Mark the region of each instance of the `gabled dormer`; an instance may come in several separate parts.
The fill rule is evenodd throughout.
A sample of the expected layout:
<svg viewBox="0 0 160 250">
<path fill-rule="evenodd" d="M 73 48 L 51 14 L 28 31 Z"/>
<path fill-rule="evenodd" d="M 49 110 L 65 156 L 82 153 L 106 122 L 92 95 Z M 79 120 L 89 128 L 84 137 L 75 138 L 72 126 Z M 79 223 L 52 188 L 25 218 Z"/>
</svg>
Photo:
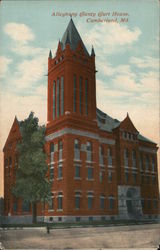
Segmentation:
<svg viewBox="0 0 160 250">
<path fill-rule="evenodd" d="M 138 139 L 139 131 L 137 130 L 129 116 L 128 112 L 127 115 L 124 120 L 120 122 L 119 126 L 117 126 L 114 130 L 117 135 L 119 135 L 118 137 L 125 140 L 132 141 L 137 141 Z"/>
</svg>

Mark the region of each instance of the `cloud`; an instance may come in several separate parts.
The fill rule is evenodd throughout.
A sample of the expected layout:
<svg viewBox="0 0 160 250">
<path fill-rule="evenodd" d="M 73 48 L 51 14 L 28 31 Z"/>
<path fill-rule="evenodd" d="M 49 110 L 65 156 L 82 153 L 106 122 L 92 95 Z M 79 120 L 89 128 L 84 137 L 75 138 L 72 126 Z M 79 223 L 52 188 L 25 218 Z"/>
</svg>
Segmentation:
<svg viewBox="0 0 160 250">
<path fill-rule="evenodd" d="M 86 29 L 84 25 L 80 23 L 77 28 L 81 31 L 79 32 L 84 34 L 84 41 L 85 39 L 87 45 L 91 46 L 93 43 L 98 53 L 103 52 L 109 54 L 114 53 L 122 49 L 123 48 L 128 48 L 125 46 L 130 46 L 139 39 L 140 33 L 141 35 L 141 30 L 137 27 L 131 30 L 127 26 L 123 25 L 122 27 L 119 23 L 112 23 L 108 25 L 104 24 L 97 24 L 92 28 L 89 31 L 85 32 Z"/>
<path fill-rule="evenodd" d="M 27 44 L 19 43 L 14 44 L 11 48 L 11 50 L 17 54 L 24 56 L 28 56 L 28 55 L 32 56 L 36 56 L 36 55 L 41 53 L 43 52 L 43 48 L 30 46 Z"/>
<path fill-rule="evenodd" d="M 0 78 L 4 77 L 8 70 L 9 65 L 12 61 L 12 59 L 5 56 L 0 56 Z"/>
<path fill-rule="evenodd" d="M 1 131 L 3 131 L 3 133 L 1 133 L 1 137 L 0 146 L 1 148 L 4 144 L 9 131 L 12 125 L 15 115 L 17 115 L 18 119 L 21 120 L 25 119 L 29 114 L 32 111 L 34 111 L 36 116 L 39 118 L 41 124 L 43 124 L 46 122 L 47 102 L 47 98 L 46 91 L 44 87 L 40 87 L 35 90 L 35 94 L 32 96 L 18 96 L 15 94 L 7 92 L 3 92 L 2 91 L 0 100 L 3 105 L 3 107 L 1 110 L 0 122 L 1 124 Z M 36 93 L 41 92 L 40 96 Z M 42 90 L 44 91 L 42 95 Z"/>
<path fill-rule="evenodd" d="M 137 67 L 142 69 L 145 68 L 150 68 L 159 69 L 159 59 L 148 56 L 145 56 L 142 60 L 142 58 L 135 57 L 131 57 L 130 59 L 130 63 L 135 65 Z"/>
<path fill-rule="evenodd" d="M 48 59 L 47 61 L 48 55 L 48 50 L 44 50 L 43 53 L 36 56 L 31 59 L 25 60 L 18 64 L 16 69 L 12 77 L 11 81 L 11 85 L 15 88 L 16 88 L 16 91 L 21 90 L 25 90 L 25 89 L 29 92 L 35 89 L 36 85 L 40 85 L 44 77 L 47 73 L 47 67 Z"/>
<path fill-rule="evenodd" d="M 19 42 L 24 44 L 28 42 L 29 41 L 35 40 L 33 39 L 35 38 L 34 34 L 30 28 L 26 25 L 22 23 L 7 23 L 4 28 L 4 32 L 12 39 L 17 42 Z"/>
</svg>

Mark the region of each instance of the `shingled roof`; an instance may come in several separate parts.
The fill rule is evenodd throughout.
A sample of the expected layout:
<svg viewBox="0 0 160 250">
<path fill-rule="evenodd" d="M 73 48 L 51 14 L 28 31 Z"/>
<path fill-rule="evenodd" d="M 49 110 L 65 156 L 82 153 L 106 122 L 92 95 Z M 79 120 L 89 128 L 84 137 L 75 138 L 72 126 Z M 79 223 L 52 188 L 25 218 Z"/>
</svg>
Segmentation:
<svg viewBox="0 0 160 250">
<path fill-rule="evenodd" d="M 84 50 L 85 54 L 89 56 L 89 54 L 79 34 L 76 28 L 72 19 L 72 17 L 67 27 L 65 32 L 64 33 L 60 43 L 61 45 L 62 50 L 66 49 L 65 48 L 65 46 L 68 42 L 69 43 L 72 50 L 76 50 L 77 47 L 79 42 L 83 43 L 82 44 L 82 46 Z"/>
<path fill-rule="evenodd" d="M 97 107 L 96 111 L 97 117 L 97 121 L 99 129 L 107 132 L 112 132 L 113 130 L 114 129 L 118 127 L 121 123 L 119 120 L 113 118 L 107 114 L 103 112 L 99 109 Z M 139 132 L 138 135 L 138 139 L 141 141 L 149 142 L 150 143 L 154 143 L 155 145 L 155 142 L 154 142 L 140 134 Z"/>
</svg>

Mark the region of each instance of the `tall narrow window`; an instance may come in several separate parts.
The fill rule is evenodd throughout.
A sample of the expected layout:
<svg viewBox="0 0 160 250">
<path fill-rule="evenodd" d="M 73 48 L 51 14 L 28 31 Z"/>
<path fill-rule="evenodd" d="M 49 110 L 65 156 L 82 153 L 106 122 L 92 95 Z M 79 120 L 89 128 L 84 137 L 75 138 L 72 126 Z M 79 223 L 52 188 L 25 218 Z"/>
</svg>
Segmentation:
<svg viewBox="0 0 160 250">
<path fill-rule="evenodd" d="M 126 171 L 125 174 L 125 182 L 128 183 L 129 181 L 129 172 Z"/>
<path fill-rule="evenodd" d="M 79 88 L 79 104 L 80 106 L 79 105 L 80 114 L 82 114 L 82 77 L 80 77 Z"/>
<path fill-rule="evenodd" d="M 75 139 L 74 142 L 74 159 L 76 160 L 80 160 L 80 143 L 78 139 Z"/>
<path fill-rule="evenodd" d="M 102 165 L 104 164 L 104 155 L 103 148 L 101 145 L 99 148 L 99 164 Z"/>
<path fill-rule="evenodd" d="M 54 210 L 54 195 L 52 192 L 48 201 L 48 210 Z"/>
<path fill-rule="evenodd" d="M 85 114 L 88 115 L 88 81 L 86 78 L 85 83 Z"/>
<path fill-rule="evenodd" d="M 139 161 L 140 166 L 140 170 L 143 170 L 143 154 L 140 154 L 139 158 L 140 162 Z"/>
<path fill-rule="evenodd" d="M 62 210 L 63 209 L 63 205 L 62 200 L 63 196 L 62 192 L 59 192 L 58 195 L 58 210 Z"/>
<path fill-rule="evenodd" d="M 135 184 L 137 183 L 137 173 L 133 172 L 135 173 L 132 173 L 134 185 Z"/>
<path fill-rule="evenodd" d="M 128 149 L 124 149 L 124 166 L 127 167 L 129 166 L 129 153 Z"/>
<path fill-rule="evenodd" d="M 105 196 L 102 194 L 101 193 L 100 200 L 100 209 L 104 209 L 105 207 Z"/>
<path fill-rule="evenodd" d="M 152 160 L 152 172 L 155 172 L 155 159 L 153 155 Z"/>
<path fill-rule="evenodd" d="M 109 210 L 115 209 L 114 208 L 114 196 L 112 195 L 110 196 L 109 197 Z"/>
<path fill-rule="evenodd" d="M 88 195 L 88 209 L 92 209 L 93 207 L 93 193 L 89 192 Z"/>
<path fill-rule="evenodd" d="M 149 171 L 149 163 L 150 165 L 149 157 L 150 156 L 146 155 L 145 160 L 145 167 L 146 171 Z"/>
<path fill-rule="evenodd" d="M 75 179 L 79 179 L 80 177 L 80 169 L 81 167 L 77 165 L 75 167 Z"/>
<path fill-rule="evenodd" d="M 76 75 L 74 75 L 74 83 L 73 96 L 74 94 L 73 99 L 73 111 L 76 112 Z"/>
<path fill-rule="evenodd" d="M 58 167 L 58 179 L 62 179 L 63 177 L 62 164 L 59 164 Z"/>
<path fill-rule="evenodd" d="M 61 115 L 65 114 L 64 113 L 64 79 L 62 75 L 61 80 Z"/>
<path fill-rule="evenodd" d="M 50 146 L 50 162 L 53 163 L 54 161 L 54 143 L 51 143 Z"/>
<path fill-rule="evenodd" d="M 80 209 L 80 201 L 81 193 L 77 191 L 75 195 L 75 207 L 76 209 Z"/>
<path fill-rule="evenodd" d="M 61 139 L 59 142 L 58 148 L 59 150 L 59 161 L 63 160 L 62 159 L 63 153 L 63 143 Z"/>
<path fill-rule="evenodd" d="M 88 167 L 87 174 L 87 179 L 89 180 L 93 180 L 93 168 L 92 167 Z"/>
<path fill-rule="evenodd" d="M 57 113 L 56 111 L 57 115 L 57 119 L 59 116 L 59 77 L 57 80 L 57 87 L 56 91 L 57 89 L 56 94 L 56 99 L 57 101 L 56 105 L 57 111 L 56 109 Z"/>
<path fill-rule="evenodd" d="M 134 150 L 132 150 L 132 167 L 135 168 L 136 168 L 136 151 Z"/>
<path fill-rule="evenodd" d="M 54 177 L 54 165 L 52 163 L 50 166 L 50 181 L 53 181 Z"/>
<path fill-rule="evenodd" d="M 87 142 L 86 149 L 87 156 L 86 160 L 88 161 L 92 161 L 92 146 L 91 142 Z"/>
<path fill-rule="evenodd" d="M 113 178 L 112 171 L 108 171 L 108 182 L 110 182 L 111 183 Z"/>
<path fill-rule="evenodd" d="M 53 119 L 55 119 L 56 106 L 55 108 L 56 105 L 55 104 L 55 80 L 53 83 Z"/>
<path fill-rule="evenodd" d="M 108 148 L 108 167 L 112 167 L 112 152 L 111 148 Z"/>
</svg>

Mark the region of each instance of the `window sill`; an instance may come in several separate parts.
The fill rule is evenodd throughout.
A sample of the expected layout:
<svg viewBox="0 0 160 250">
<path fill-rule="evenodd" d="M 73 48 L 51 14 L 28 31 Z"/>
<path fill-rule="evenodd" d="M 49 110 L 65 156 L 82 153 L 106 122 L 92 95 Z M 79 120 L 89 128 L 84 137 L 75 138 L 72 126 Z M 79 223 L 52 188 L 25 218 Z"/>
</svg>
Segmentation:
<svg viewBox="0 0 160 250">
<path fill-rule="evenodd" d="M 90 181 L 94 181 L 94 179 L 90 179 L 86 178 L 86 180 Z"/>
<path fill-rule="evenodd" d="M 60 180 L 63 180 L 62 176 L 61 178 L 57 178 L 58 182 Z"/>
<path fill-rule="evenodd" d="M 74 180 L 81 180 L 83 178 L 79 177 L 74 177 Z"/>
<path fill-rule="evenodd" d="M 48 209 L 48 212 L 53 212 L 55 210 L 53 209 Z"/>
<path fill-rule="evenodd" d="M 54 166 L 55 162 L 56 161 L 51 161 L 53 162 L 49 162 L 48 165 L 52 165 L 53 164 Z"/>
<path fill-rule="evenodd" d="M 63 209 L 57 209 L 57 212 L 63 212 Z"/>
<path fill-rule="evenodd" d="M 81 162 L 83 160 L 74 158 L 74 162 L 75 161 Z"/>
<path fill-rule="evenodd" d="M 124 165 L 124 169 L 125 168 L 129 169 L 129 166 Z"/>
<path fill-rule="evenodd" d="M 64 161 L 64 159 L 59 159 L 58 162 L 60 163 Z"/>
<path fill-rule="evenodd" d="M 113 169 L 115 167 L 112 165 L 108 165 L 108 169 L 109 168 Z"/>
<path fill-rule="evenodd" d="M 99 163 L 100 168 L 101 167 L 106 167 L 104 166 L 106 165 L 102 164 Z"/>
<path fill-rule="evenodd" d="M 86 163 L 90 163 L 90 164 L 94 162 L 92 161 L 90 161 L 86 160 Z"/>
</svg>

